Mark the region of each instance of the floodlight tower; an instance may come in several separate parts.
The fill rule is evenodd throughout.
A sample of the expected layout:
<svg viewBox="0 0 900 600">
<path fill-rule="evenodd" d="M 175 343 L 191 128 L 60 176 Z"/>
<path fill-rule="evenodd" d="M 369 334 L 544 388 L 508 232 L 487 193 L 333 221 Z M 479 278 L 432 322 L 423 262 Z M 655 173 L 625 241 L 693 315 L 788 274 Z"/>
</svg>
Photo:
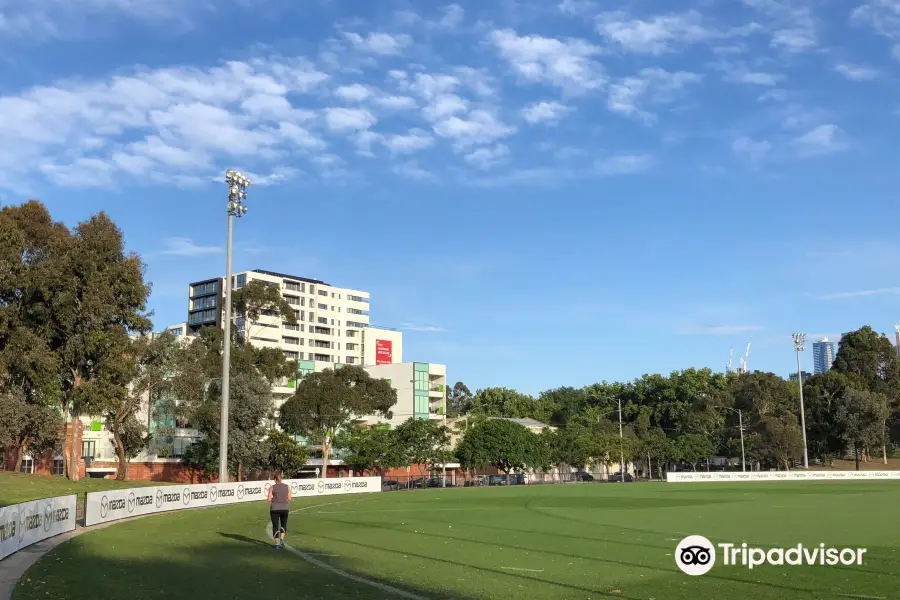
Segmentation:
<svg viewBox="0 0 900 600">
<path fill-rule="evenodd" d="M 805 422 L 805 414 L 803 394 L 803 385 L 802 372 L 800 360 L 800 353 L 804 350 L 806 335 L 805 333 L 794 333 L 793 337 L 797 360 L 797 368 L 798 380 L 800 391 L 799 400 L 800 398 L 800 408 L 801 424 L 803 439 L 803 448 L 804 468 L 808 469 L 809 465 L 808 458 L 808 452 L 806 431 Z"/>
<path fill-rule="evenodd" d="M 229 189 L 228 194 L 227 213 L 228 217 L 227 230 L 224 331 L 222 380 L 219 471 L 218 479 L 219 483 L 226 483 L 229 477 L 228 472 L 228 435 L 230 380 L 231 318 L 232 308 L 231 304 L 232 252 L 233 219 L 242 217 L 247 213 L 247 207 L 243 204 L 247 196 L 246 190 L 251 183 L 249 179 L 235 170 L 227 169 L 225 175 L 225 181 Z"/>
</svg>

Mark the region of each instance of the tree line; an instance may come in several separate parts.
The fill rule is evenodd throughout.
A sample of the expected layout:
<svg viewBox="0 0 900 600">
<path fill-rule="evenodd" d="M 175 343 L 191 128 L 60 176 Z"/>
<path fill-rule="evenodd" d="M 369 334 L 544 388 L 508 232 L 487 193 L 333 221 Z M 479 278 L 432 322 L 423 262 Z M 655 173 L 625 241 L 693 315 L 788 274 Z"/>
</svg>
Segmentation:
<svg viewBox="0 0 900 600">
<path fill-rule="evenodd" d="M 288 324 L 297 324 L 297 313 L 273 286 L 254 281 L 232 294 L 236 327 L 232 328 L 229 470 L 237 480 L 271 469 L 295 472 L 308 462 L 310 447 L 319 449 L 325 465 L 336 449 L 344 451 L 344 463 L 375 472 L 415 464 L 432 468 L 454 459 L 468 469 L 492 465 L 505 472 L 530 467 L 609 465 L 620 457 L 660 474 L 674 460 L 694 465 L 711 456 L 740 456 L 739 412 L 747 459 L 760 467 L 790 468 L 803 452 L 799 415 L 799 385 L 771 373 L 715 373 L 708 369 L 688 369 L 667 375 L 649 374 L 635 380 L 547 390 L 534 397 L 506 388 L 484 388 L 473 393 L 460 381 L 446 392 L 450 416 L 465 416 L 454 431 L 440 422 L 411 420 L 394 429 L 357 427 L 363 414 L 389 419 L 398 394 L 386 381 L 373 378 L 361 367 L 347 366 L 299 377 L 296 362 L 287 360 L 281 350 L 253 346 L 248 341 L 261 315 L 279 316 Z M 216 474 L 218 462 L 223 329 L 208 326 L 186 344 L 169 334 L 152 335 L 147 302 L 151 291 L 140 256 L 125 251 L 122 233 L 104 212 L 70 228 L 54 220 L 43 204 L 34 201 L 0 210 L 0 447 L 15 446 L 17 471 L 26 452 L 62 451 L 68 478 L 77 479 L 78 447 L 62 448 L 65 426 L 85 416 L 100 416 L 113 441 L 119 465 L 118 478 L 128 478 L 128 462 L 142 452 L 167 458 L 178 428 L 198 429 L 201 438 L 186 449 L 183 460 L 203 477 Z M 900 361 L 890 341 L 867 326 L 843 336 L 832 370 L 803 381 L 809 455 L 825 462 L 852 455 L 858 462 L 892 455 L 900 434 Z M 537 435 L 514 423 L 489 417 L 532 418 L 556 428 Z M 290 382 L 296 391 L 276 410 L 272 387 Z M 138 419 L 148 396 L 151 400 L 150 423 Z M 623 438 L 619 439 L 618 406 L 622 406 Z M 450 448 L 451 433 L 460 441 Z"/>
</svg>

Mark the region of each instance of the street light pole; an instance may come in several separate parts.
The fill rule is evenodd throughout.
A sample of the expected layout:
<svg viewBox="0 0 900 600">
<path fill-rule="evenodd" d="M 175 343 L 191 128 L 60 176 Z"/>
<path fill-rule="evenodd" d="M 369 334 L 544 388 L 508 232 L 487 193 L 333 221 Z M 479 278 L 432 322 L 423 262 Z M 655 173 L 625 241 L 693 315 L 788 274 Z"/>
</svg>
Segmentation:
<svg viewBox="0 0 900 600">
<path fill-rule="evenodd" d="M 742 412 L 739 408 L 737 411 L 739 416 L 739 425 L 741 445 L 742 461 L 742 472 L 746 472 L 746 464 L 744 444 L 744 433 L 742 421 Z"/>
<path fill-rule="evenodd" d="M 229 187 L 227 210 L 228 217 L 226 259 L 225 300 L 222 381 L 219 470 L 218 479 L 219 483 L 226 483 L 229 477 L 228 470 L 228 434 L 229 412 L 230 377 L 231 322 L 232 314 L 231 296 L 233 219 L 242 217 L 247 211 L 247 207 L 242 204 L 246 197 L 246 189 L 250 184 L 250 180 L 238 172 L 228 169 L 224 180 Z"/>
<path fill-rule="evenodd" d="M 620 462 L 621 482 L 624 483 L 625 481 L 624 448 L 623 432 L 622 417 L 622 407 L 621 398 L 618 398 L 619 433 L 620 437 Z"/>
<path fill-rule="evenodd" d="M 804 350 L 804 346 L 806 337 L 806 333 L 793 333 L 795 352 L 796 350 L 798 380 L 800 392 L 799 396 L 800 402 L 800 409 L 801 425 L 803 440 L 803 450 L 804 468 L 809 469 L 807 440 L 805 422 L 805 413 L 803 393 L 803 385 L 802 372 L 800 358 L 800 353 Z"/>
</svg>

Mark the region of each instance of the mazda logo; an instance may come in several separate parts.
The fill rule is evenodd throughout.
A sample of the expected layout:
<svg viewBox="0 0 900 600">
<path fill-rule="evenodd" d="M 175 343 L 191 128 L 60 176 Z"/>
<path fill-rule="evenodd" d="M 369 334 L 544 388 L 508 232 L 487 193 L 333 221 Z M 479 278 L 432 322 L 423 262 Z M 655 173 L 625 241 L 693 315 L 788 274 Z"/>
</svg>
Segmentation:
<svg viewBox="0 0 900 600">
<path fill-rule="evenodd" d="M 186 505 L 190 503 L 191 499 L 190 492 L 189 488 L 184 488 L 182 496 L 183 503 Z"/>
<path fill-rule="evenodd" d="M 49 531 L 53 523 L 53 509 L 50 503 L 45 505 L 44 512 L 44 530 L 45 532 Z"/>
<path fill-rule="evenodd" d="M 243 499 L 244 495 L 244 487 L 243 485 L 239 485 L 237 489 L 237 495 L 238 499 Z"/>
<path fill-rule="evenodd" d="M 105 494 L 101 499 L 100 504 L 100 510 L 101 518 L 106 518 L 108 511 L 109 505 L 108 498 Z"/>
<path fill-rule="evenodd" d="M 291 487 L 292 493 L 296 494 L 298 490 L 298 486 L 297 482 L 292 482 Z"/>
<path fill-rule="evenodd" d="M 26 509 L 23 508 L 19 515 L 18 514 L 19 520 L 18 537 L 20 544 L 24 538 L 25 534 L 25 529 L 27 518 L 27 514 Z"/>
<path fill-rule="evenodd" d="M 317 484 L 317 489 L 318 493 L 323 493 L 325 488 L 325 484 L 323 480 L 319 480 Z"/>
<path fill-rule="evenodd" d="M 130 514 L 134 511 L 136 502 L 135 501 L 135 495 L 132 491 L 132 493 L 130 493 L 127 499 L 127 509 Z"/>
<path fill-rule="evenodd" d="M 349 479 L 345 479 L 343 486 L 345 491 L 350 491 L 351 487 L 351 482 Z"/>
<path fill-rule="evenodd" d="M 217 495 L 218 493 L 217 489 L 214 485 L 210 490 L 209 496 L 210 502 L 214 503 L 217 499 Z"/>
<path fill-rule="evenodd" d="M 159 489 L 156 494 L 156 506 L 157 508 L 161 508 L 163 503 L 163 492 Z"/>
<path fill-rule="evenodd" d="M 272 484 L 268 483 L 266 483 L 264 487 L 264 491 L 267 496 L 269 491 L 272 487 Z"/>
</svg>

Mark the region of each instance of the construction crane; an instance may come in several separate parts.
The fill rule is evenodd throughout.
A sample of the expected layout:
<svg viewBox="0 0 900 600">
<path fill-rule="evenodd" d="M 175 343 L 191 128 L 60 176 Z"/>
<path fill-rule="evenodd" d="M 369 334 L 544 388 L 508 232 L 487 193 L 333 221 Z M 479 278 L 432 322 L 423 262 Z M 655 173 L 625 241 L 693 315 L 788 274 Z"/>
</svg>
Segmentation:
<svg viewBox="0 0 900 600">
<path fill-rule="evenodd" d="M 752 342 L 752 336 L 748 344 L 746 350 L 745 356 L 740 358 L 741 368 L 741 373 L 749 373 L 748 364 L 748 360 L 751 346 Z"/>
<path fill-rule="evenodd" d="M 896 342 L 895 346 L 897 354 L 900 356 L 900 322 L 899 322 L 895 324 L 896 336 Z"/>
<path fill-rule="evenodd" d="M 734 347 L 732 346 L 730 350 L 729 358 L 726 369 L 726 373 L 729 373 L 733 371 L 733 357 Z M 898 324 L 898 328 L 900 328 L 900 324 Z M 900 329 L 897 330 L 900 331 Z"/>
</svg>

